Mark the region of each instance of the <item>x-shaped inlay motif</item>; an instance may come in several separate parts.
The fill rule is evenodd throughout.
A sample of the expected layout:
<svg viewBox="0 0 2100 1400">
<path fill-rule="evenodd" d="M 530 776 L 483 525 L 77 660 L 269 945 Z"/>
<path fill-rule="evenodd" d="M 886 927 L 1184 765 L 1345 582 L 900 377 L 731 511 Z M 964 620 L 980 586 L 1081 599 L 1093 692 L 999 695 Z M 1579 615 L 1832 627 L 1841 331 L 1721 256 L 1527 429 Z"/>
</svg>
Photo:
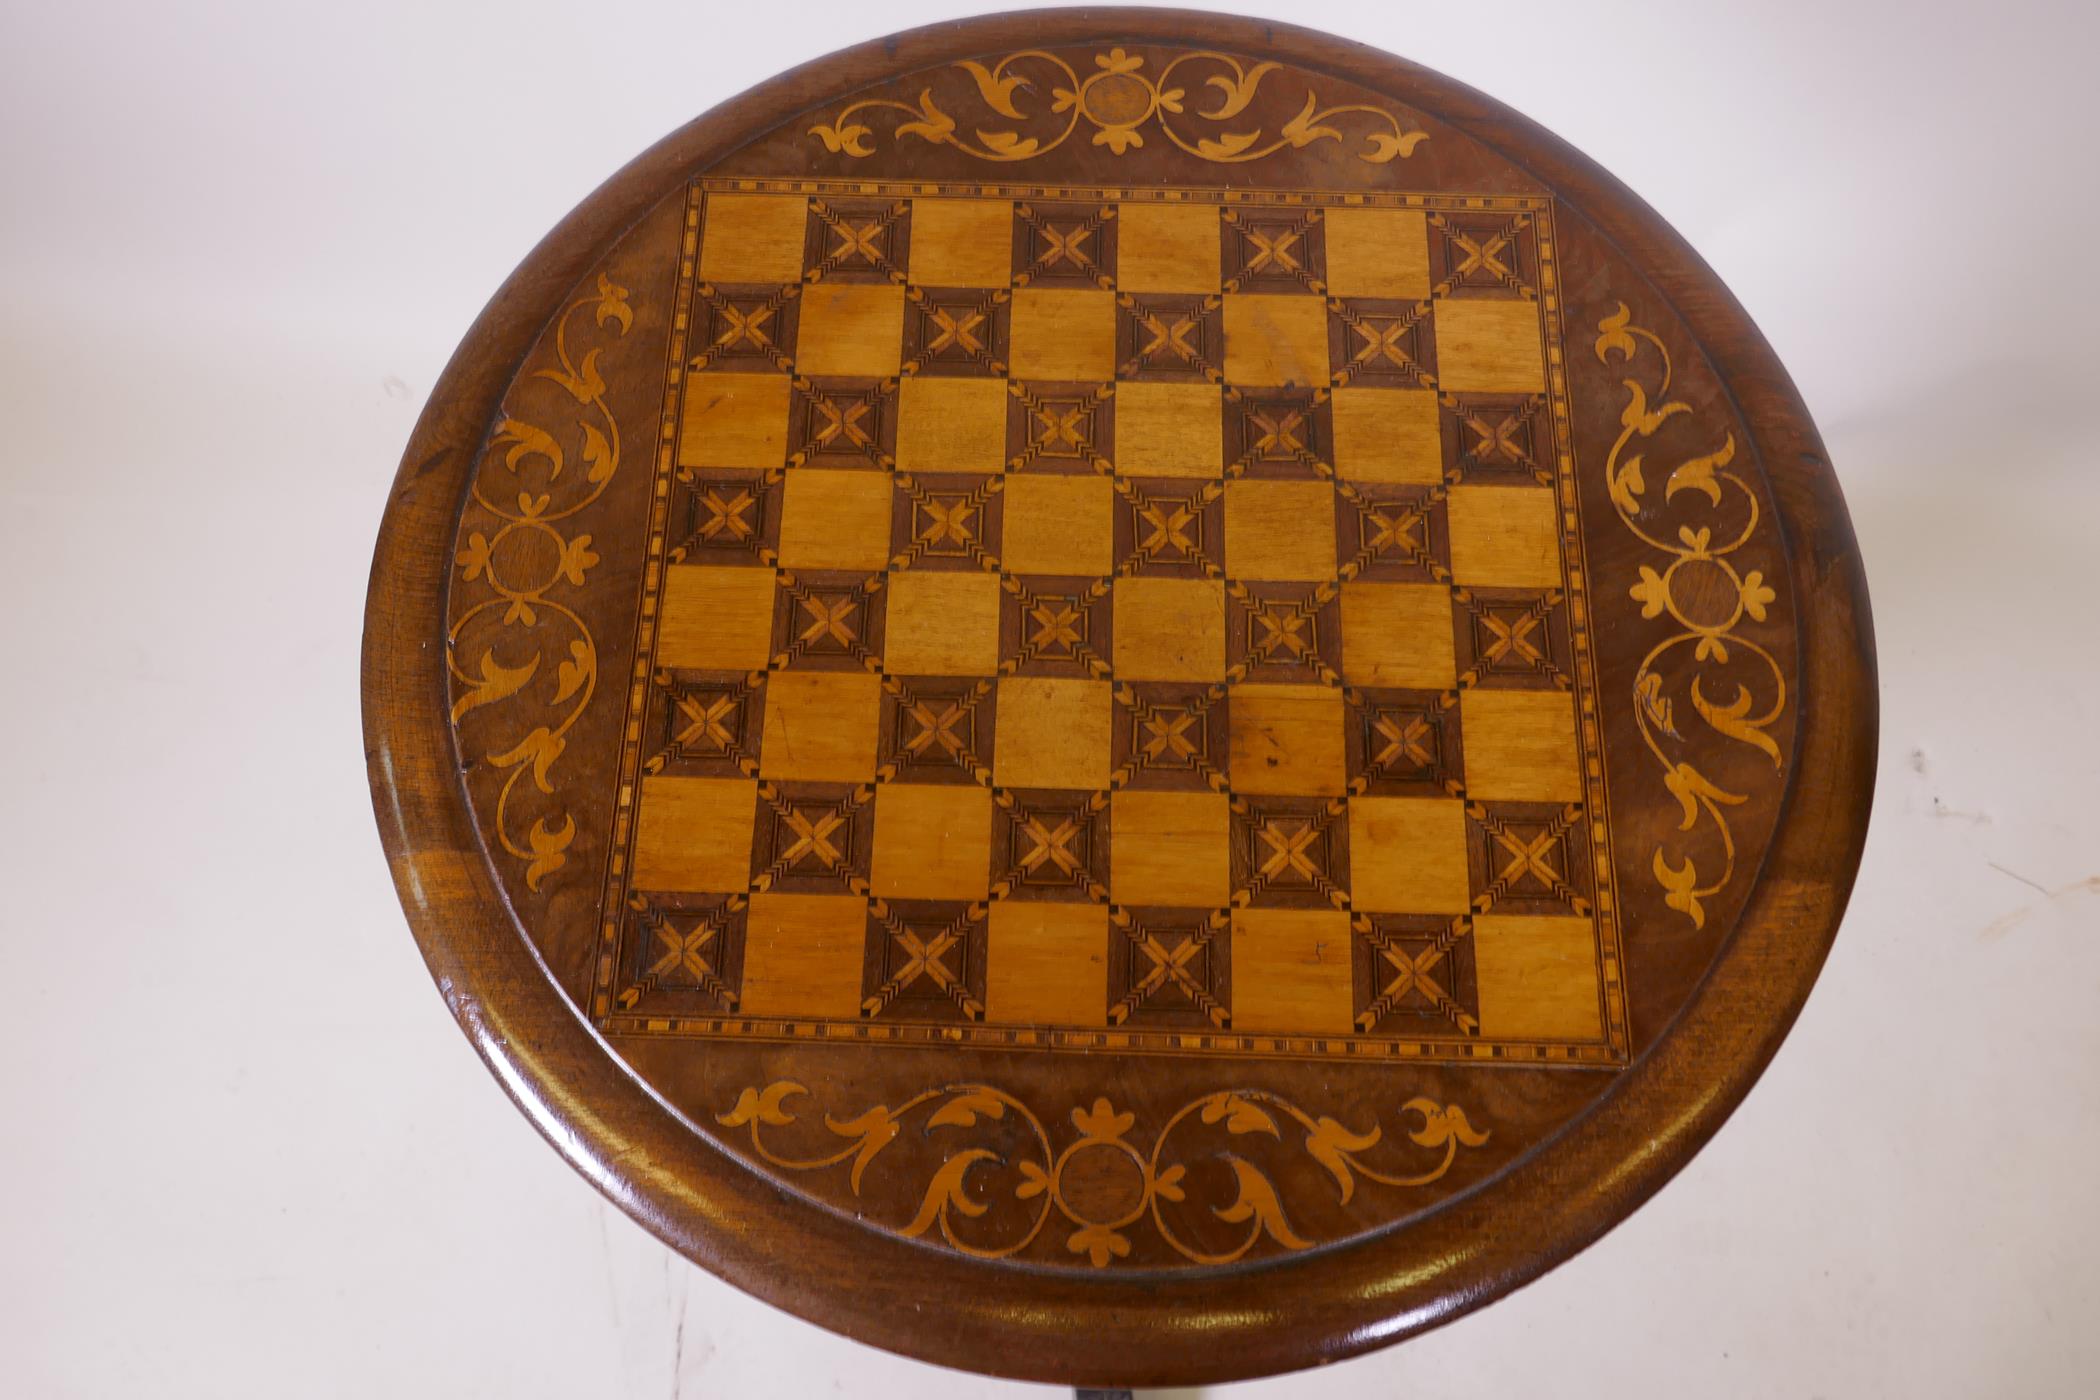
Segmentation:
<svg viewBox="0 0 2100 1400">
<path fill-rule="evenodd" d="M 1529 464 L 1530 458 L 1519 438 L 1525 427 L 1525 420 L 1521 414 L 1507 413 L 1490 420 L 1479 411 L 1468 411 L 1462 420 L 1474 438 L 1467 448 L 1467 457 L 1477 463 L 1499 458 L 1513 464 Z"/>
<path fill-rule="evenodd" d="M 969 711 L 962 702 L 950 700 L 914 700 L 906 707 L 906 714 L 917 727 L 903 745 L 907 753 L 916 756 L 935 746 L 951 755 L 962 756 L 967 752 L 965 742 L 956 729 L 968 719 Z"/>
<path fill-rule="evenodd" d="M 736 701 L 730 695 L 719 693 L 704 695 L 685 693 L 676 696 L 676 707 L 685 727 L 678 732 L 674 741 L 679 747 L 700 744 L 717 751 L 727 751 L 734 743 L 736 738 L 722 721 L 737 709 Z"/>
<path fill-rule="evenodd" d="M 1532 611 L 1510 614 L 1483 610 L 1479 614 L 1480 619 L 1491 635 L 1492 640 L 1484 653 L 1484 660 L 1495 662 L 1513 654 L 1520 661 L 1534 666 L 1544 662 L 1547 657 L 1531 639 L 1542 626 L 1543 619 Z"/>
<path fill-rule="evenodd" d="M 818 447 L 827 447 L 842 439 L 856 449 L 872 447 L 875 439 L 864 425 L 872 407 L 864 401 L 852 401 L 843 406 L 826 396 L 812 392 L 811 406 L 818 418 L 813 438 Z"/>
<path fill-rule="evenodd" d="M 1083 862 L 1072 846 L 1083 830 L 1079 821 L 1071 815 L 1055 814 L 1055 827 L 1046 825 L 1045 819 L 1031 813 L 1023 813 L 1016 820 L 1017 833 L 1029 842 L 1029 849 L 1017 861 L 1023 870 L 1032 873 L 1049 863 L 1066 876 L 1077 875 L 1083 870 Z"/>
<path fill-rule="evenodd" d="M 1151 339 L 1136 352 L 1140 360 L 1148 359 L 1163 350 L 1186 363 L 1201 364 L 1200 354 L 1190 338 L 1195 334 L 1199 323 L 1193 315 L 1175 315 L 1170 325 L 1160 313 L 1147 310 L 1138 317 L 1138 325 Z"/>
<path fill-rule="evenodd" d="M 1261 603 L 1253 616 L 1260 633 L 1253 644 L 1258 659 L 1269 660 L 1282 653 L 1301 661 L 1315 651 L 1315 619 L 1302 603 L 1276 601 Z"/>
<path fill-rule="evenodd" d="M 1399 760 L 1415 768 L 1427 767 L 1434 758 L 1428 742 L 1434 730 L 1422 715 L 1403 711 L 1379 711 L 1371 721 L 1371 731 L 1383 741 L 1383 746 L 1370 760 L 1370 767 L 1385 768 Z"/>
<path fill-rule="evenodd" d="M 1302 270 L 1302 265 L 1293 251 L 1302 239 L 1302 231 L 1286 229 L 1269 235 L 1249 227 L 1244 235 L 1255 251 L 1246 264 L 1246 272 L 1255 273 L 1272 265 L 1279 271 L 1295 274 Z"/>
<path fill-rule="evenodd" d="M 1192 710 L 1163 708 L 1151 709 L 1141 717 L 1142 739 L 1141 750 L 1148 759 L 1157 760 L 1163 756 L 1170 756 L 1177 761 L 1184 761 L 1198 753 L 1187 734 L 1198 723 L 1199 715 Z"/>
<path fill-rule="evenodd" d="M 727 349 L 748 341 L 754 348 L 762 350 L 771 345 L 772 341 L 764 329 L 766 324 L 774 316 L 776 308 L 770 305 L 761 304 L 747 311 L 726 303 L 717 308 L 723 327 L 714 340 L 716 349 Z"/>
<path fill-rule="evenodd" d="M 662 948 L 661 956 L 648 970 L 648 976 L 659 977 L 676 970 L 697 983 L 704 983 L 716 975 L 705 954 L 718 934 L 717 926 L 703 919 L 688 929 L 680 930 L 667 920 L 655 923 L 653 931 Z"/>
<path fill-rule="evenodd" d="M 1195 522 L 1195 513 L 1187 503 L 1179 501 L 1147 502 L 1137 508 L 1136 517 L 1144 526 L 1146 531 L 1138 546 L 1139 552 L 1147 556 L 1163 551 L 1170 551 L 1184 555 L 1193 555 L 1197 547 L 1187 528 Z"/>
<path fill-rule="evenodd" d="M 1132 979 L 1131 987 L 1108 1012 L 1111 1023 L 1120 1024 L 1156 993 L 1169 986 L 1181 993 L 1217 1026 L 1229 1025 L 1229 1012 L 1191 970 L 1208 948 L 1216 930 L 1164 931 L 1169 934 L 1180 933 L 1170 945 L 1160 932 L 1128 924 L 1122 929 L 1135 954 L 1143 955 L 1147 965 L 1143 973 Z"/>
<path fill-rule="evenodd" d="M 858 599 L 851 595 L 835 595 L 829 598 L 821 595 L 810 594 L 798 596 L 798 605 L 809 620 L 799 634 L 799 641 L 806 645 L 828 640 L 849 648 L 858 638 L 851 621 L 859 606 Z"/>
<path fill-rule="evenodd" d="M 975 538 L 971 523 L 978 510 L 977 503 L 969 496 L 940 496 L 930 495 L 916 503 L 924 522 L 916 535 L 921 542 L 935 546 L 944 544 L 967 545 Z"/>
<path fill-rule="evenodd" d="M 937 332 L 928 338 L 927 346 L 928 352 L 938 352 L 952 346 L 974 356 L 985 351 L 986 341 L 979 336 L 979 328 L 985 326 L 986 318 L 982 312 L 971 310 L 954 313 L 938 305 L 928 308 L 927 314 Z"/>
<path fill-rule="evenodd" d="M 1051 402 L 1035 405 L 1034 412 L 1038 427 L 1036 445 L 1052 455 L 1075 455 L 1089 444 L 1091 410 L 1085 405 Z"/>
<path fill-rule="evenodd" d="M 827 869 L 837 870 L 844 854 L 830 839 L 845 823 L 844 817 L 833 808 L 809 809 L 789 806 L 780 813 L 783 823 L 796 838 L 782 850 L 779 860 L 780 865 L 791 865 L 807 857 L 813 857 Z"/>
<path fill-rule="evenodd" d="M 756 500 L 747 489 L 738 488 L 733 495 L 726 495 L 723 489 L 709 488 L 702 493 L 700 503 L 707 513 L 707 518 L 699 528 L 699 534 L 709 541 L 725 535 L 733 540 L 742 541 L 751 538 L 755 531 L 749 515 Z"/>
<path fill-rule="evenodd" d="M 1254 835 L 1267 851 L 1256 855 L 1260 861 L 1256 877 L 1263 882 L 1283 880 L 1293 883 L 1319 884 L 1323 882 L 1323 873 L 1310 853 L 1324 834 L 1324 825 L 1307 818 L 1271 818 L 1263 820 Z"/>
</svg>

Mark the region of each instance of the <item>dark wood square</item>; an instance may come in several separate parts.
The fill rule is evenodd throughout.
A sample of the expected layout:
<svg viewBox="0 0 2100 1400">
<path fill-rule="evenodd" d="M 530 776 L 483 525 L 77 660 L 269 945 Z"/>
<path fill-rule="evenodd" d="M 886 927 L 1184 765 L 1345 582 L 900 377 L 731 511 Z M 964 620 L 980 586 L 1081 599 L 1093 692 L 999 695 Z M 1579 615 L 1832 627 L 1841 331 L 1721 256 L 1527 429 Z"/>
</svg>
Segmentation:
<svg viewBox="0 0 2100 1400">
<path fill-rule="evenodd" d="M 1223 488 L 1217 483 L 1175 478 L 1117 478 L 1114 527 L 1115 568 L 1119 575 L 1220 578 L 1224 577 Z"/>
<path fill-rule="evenodd" d="M 1454 590 L 1457 624 L 1454 635 L 1460 687 L 1547 689 L 1572 689 L 1574 685 L 1566 596 L 1561 590 L 1526 590 L 1463 588 Z"/>
<path fill-rule="evenodd" d="M 1064 203 L 1021 200 L 1014 203 L 1014 285 L 1113 287 L 1116 267 L 1115 206 L 1102 203 Z"/>
<path fill-rule="evenodd" d="M 825 196 L 808 200 L 804 258 L 805 277 L 810 281 L 869 282 L 904 282 L 909 261 L 910 201 L 902 198 L 856 199 Z"/>
<path fill-rule="evenodd" d="M 1445 481 L 1458 484 L 1554 485 L 1556 446 L 1547 400 L 1541 395 L 1442 395 L 1438 401 Z"/>
<path fill-rule="evenodd" d="M 1448 582 L 1450 578 L 1450 540 L 1445 488 L 1337 482 L 1336 540 L 1339 570 L 1344 578 L 1396 582 Z"/>
<path fill-rule="evenodd" d="M 1529 212 L 1447 211 L 1428 215 L 1431 277 L 1436 295 L 1454 297 L 1536 297 L 1540 290 L 1535 215 Z"/>
<path fill-rule="evenodd" d="M 777 570 L 774 600 L 773 669 L 879 671 L 881 663 L 887 596 L 883 574 L 869 575 L 851 571 Z"/>
<path fill-rule="evenodd" d="M 777 554 L 780 520 L 782 476 L 780 472 L 690 468 L 680 468 L 673 481 L 668 522 L 667 558 L 668 562 L 771 563 Z"/>
<path fill-rule="evenodd" d="M 1222 790 L 1227 784 L 1228 694 L 1224 686 L 1177 682 L 1121 682 L 1114 691 L 1111 787 L 1194 791 Z"/>
<path fill-rule="evenodd" d="M 789 372 L 795 352 L 801 285 L 701 284 L 694 289 L 692 327 L 688 344 L 687 370 L 697 372 Z"/>
<path fill-rule="evenodd" d="M 1324 293 L 1326 273 L 1323 222 L 1319 210 L 1238 208 L 1225 210 L 1221 219 L 1225 250 L 1225 291 L 1248 293 Z"/>
<path fill-rule="evenodd" d="M 1116 334 L 1116 374 L 1119 379 L 1197 382 L 1217 382 L 1223 379 L 1224 352 L 1222 302 L 1215 296 L 1123 292 L 1117 299 Z"/>
<path fill-rule="evenodd" d="M 956 901 L 871 899 L 860 1014 L 866 1019 L 950 1022 L 976 1022 L 985 1019 L 986 911 L 982 904 Z"/>
<path fill-rule="evenodd" d="M 1329 301 L 1330 368 L 1335 384 L 1360 387 L 1413 388 L 1434 387 L 1436 370 L 1434 323 L 1431 303 L 1422 301 L 1353 298 Z"/>
<path fill-rule="evenodd" d="M 1001 674 L 1103 678 L 1112 671 L 1112 607 L 1110 586 L 1107 579 L 1081 576 L 1007 575 L 1002 577 L 999 653 Z"/>
<path fill-rule="evenodd" d="M 991 893 L 994 898 L 1107 903 L 1109 896 L 1109 827 L 1107 794 L 1058 790 L 1002 789 L 996 793 L 993 828 Z"/>
<path fill-rule="evenodd" d="M 983 474 L 951 473 L 899 473 L 895 478 L 895 497 L 892 510 L 892 568 L 969 571 L 997 568 L 1004 500 L 1000 477 Z"/>
<path fill-rule="evenodd" d="M 1588 916 L 1592 911 L 1594 881 L 1588 827 L 1581 804 L 1541 804 L 1469 801 L 1467 807 L 1468 854 L 1476 913 Z"/>
<path fill-rule="evenodd" d="M 863 894 L 868 890 L 875 811 L 873 785 L 799 782 L 760 782 L 752 851 L 752 891 L 823 894 Z"/>
<path fill-rule="evenodd" d="M 1010 384 L 1007 443 L 1008 469 L 1081 474 L 1113 470 L 1113 419 L 1112 384 L 1033 382 Z"/>
<path fill-rule="evenodd" d="M 756 774 L 763 709 L 764 675 L 660 669 L 652 674 L 648 734 L 644 772 L 683 776 L 736 777 Z"/>
<path fill-rule="evenodd" d="M 1333 454 L 1331 407 L 1326 393 L 1307 390 L 1228 390 L 1224 410 L 1224 456 L 1227 476 L 1307 479 L 1332 476 Z"/>
<path fill-rule="evenodd" d="M 1346 761 L 1350 791 L 1377 795 L 1439 796 L 1460 793 L 1463 781 L 1461 716 L 1458 693 L 1353 686 L 1345 691 Z"/>
<path fill-rule="evenodd" d="M 880 709 L 876 771 L 882 780 L 921 783 L 990 785 L 996 715 L 995 688 L 992 680 L 916 679 L 908 682 L 885 676 Z"/>
<path fill-rule="evenodd" d="M 1341 685 L 1341 637 L 1339 593 L 1331 584 L 1299 583 L 1242 583 L 1235 580 L 1226 587 L 1226 656 L 1228 673 L 1234 680 Z"/>
<path fill-rule="evenodd" d="M 1355 1028 L 1361 1034 L 1435 1038 L 1478 1036 L 1480 1028 L 1477 980 L 1470 918 L 1388 915 L 1356 915 L 1352 920 L 1352 938 Z"/>
<path fill-rule="evenodd" d="M 1010 292 L 997 289 L 946 289 L 908 287 L 903 348 L 903 372 L 907 374 L 982 377 L 1005 376 L 1010 358 Z"/>
<path fill-rule="evenodd" d="M 1134 907 L 1111 910 L 1108 958 L 1109 1025 L 1144 1027 L 1154 1026 L 1209 1031 L 1229 1030 L 1231 1023 L 1231 939 L 1229 919 L 1224 913 L 1175 908 Z"/>
<path fill-rule="evenodd" d="M 621 964 L 624 984 L 614 1000 L 622 1010 L 672 1014 L 732 1014 L 738 1009 L 748 904 L 745 896 L 733 894 L 646 895 L 630 894 L 621 921 Z"/>
<path fill-rule="evenodd" d="M 813 379 L 797 377 L 791 397 L 787 439 L 787 461 L 790 466 L 887 469 L 894 461 L 897 414 L 896 381 L 829 377 Z"/>
<path fill-rule="evenodd" d="M 1349 822 L 1344 802 L 1320 798 L 1234 797 L 1230 822 L 1232 899 L 1235 904 L 1259 907 L 1348 908 L 1349 867 L 1348 862 Z"/>
</svg>

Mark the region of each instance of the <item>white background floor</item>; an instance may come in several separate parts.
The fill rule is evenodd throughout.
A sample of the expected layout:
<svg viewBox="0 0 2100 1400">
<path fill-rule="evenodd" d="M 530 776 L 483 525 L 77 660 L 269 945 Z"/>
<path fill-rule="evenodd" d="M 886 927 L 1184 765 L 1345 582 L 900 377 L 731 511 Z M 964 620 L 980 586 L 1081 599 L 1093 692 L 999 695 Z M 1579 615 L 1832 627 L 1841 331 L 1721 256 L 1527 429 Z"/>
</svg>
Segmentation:
<svg viewBox="0 0 2100 1400">
<path fill-rule="evenodd" d="M 659 134 L 781 66 L 960 7 L 930 4 L 95 4 L 9 4 L 0 23 L 0 508 L 0 1332 L 10 1396 L 967 1396 L 1021 1392 L 854 1346 L 758 1305 L 678 1261 L 584 1187 L 509 1106 L 440 1007 L 387 883 L 364 790 L 357 702 L 357 642 L 370 546 L 396 459 L 437 370 L 507 268 L 596 181 Z M 1876 823 L 1849 922 L 1800 1026 L 1749 1103 L 1676 1183 L 1600 1245 L 1534 1287 L 1442 1332 L 1324 1374 L 1233 1388 L 1239 1396 L 1928 1396 L 2089 1394 L 2099 1364 L 2100 948 L 2099 355 L 2091 245 L 2099 211 L 2093 10 L 2078 2 L 1344 5 L 1275 8 L 1478 84 L 1561 132 L 1651 200 L 1720 269 L 1793 369 L 1839 463 L 1873 584 L 1885 695 Z"/>
</svg>

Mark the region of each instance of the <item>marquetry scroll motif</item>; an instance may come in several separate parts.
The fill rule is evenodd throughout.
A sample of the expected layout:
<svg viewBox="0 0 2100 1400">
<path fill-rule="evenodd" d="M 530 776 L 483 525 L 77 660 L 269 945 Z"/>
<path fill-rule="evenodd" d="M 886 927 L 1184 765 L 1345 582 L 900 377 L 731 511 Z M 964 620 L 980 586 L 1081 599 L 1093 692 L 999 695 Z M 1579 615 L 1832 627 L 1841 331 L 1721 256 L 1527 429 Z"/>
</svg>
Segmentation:
<svg viewBox="0 0 2100 1400">
<path fill-rule="evenodd" d="M 977 1259 L 1028 1257 L 1038 1262 L 1085 1262 L 1095 1269 L 1133 1259 L 1133 1237 L 1148 1231 L 1180 1258 L 1205 1266 L 1303 1250 L 1321 1242 L 1264 1158 L 1296 1155 L 1314 1164 L 1331 1180 L 1334 1206 L 1348 1206 L 1362 1181 L 1397 1191 L 1425 1187 L 1446 1177 L 1462 1150 L 1485 1146 L 1491 1134 L 1475 1128 L 1461 1107 L 1417 1096 L 1401 1105 L 1402 1159 L 1365 1160 L 1385 1142 L 1385 1129 L 1375 1121 L 1361 1131 L 1264 1089 L 1214 1091 L 1188 1101 L 1149 1134 L 1139 1129 L 1138 1116 L 1103 1097 L 1073 1108 L 1055 1129 L 1013 1093 L 983 1083 L 954 1083 L 924 1090 L 895 1105 L 875 1104 L 848 1118 L 825 1113 L 821 1140 L 801 1129 L 792 1101 L 811 1092 L 799 1082 L 780 1080 L 744 1089 L 718 1123 L 748 1130 L 751 1147 L 766 1163 L 791 1172 L 826 1172 L 843 1167 L 856 1214 L 909 1238 L 936 1240 Z M 878 1162 L 909 1126 L 919 1138 L 942 1143 L 937 1163 L 900 1189 L 885 1190 Z M 900 1202 L 897 1218 L 885 1220 L 868 1202 L 888 1196 Z"/>
<path fill-rule="evenodd" d="M 452 622 L 447 631 L 446 663 L 454 684 L 453 723 L 484 707 L 497 707 L 503 723 L 480 729 L 482 752 L 469 754 L 505 772 L 490 826 L 504 854 L 523 863 L 526 886 L 534 891 L 565 862 L 577 825 L 558 803 L 524 801 L 526 785 L 544 799 L 557 797 L 555 775 L 568 735 L 590 706 L 599 680 L 598 643 L 575 601 L 598 560 L 590 532 L 578 528 L 579 517 L 604 494 L 621 465 L 622 439 L 599 364 L 607 344 L 627 335 L 635 319 L 627 290 L 601 275 L 594 288 L 565 307 L 543 359 L 526 378 L 556 385 L 567 412 L 561 421 L 528 416 L 512 402 L 500 420 L 471 485 L 471 505 L 457 554 Z"/>
<path fill-rule="evenodd" d="M 885 117 L 895 137 L 912 137 L 989 161 L 1018 162 L 1055 150 L 1085 125 L 1092 143 L 1117 156 L 1145 146 L 1148 129 L 1188 154 L 1213 163 L 1242 163 L 1332 140 L 1368 164 L 1408 158 L 1429 134 L 1393 111 L 1366 103 L 1326 101 L 1312 81 L 1294 74 L 1267 80 L 1283 66 L 1273 61 L 1252 62 L 1214 51 L 1180 52 L 1150 73 L 1146 58 L 1118 47 L 1091 55 L 1091 72 L 1055 52 L 1026 49 L 988 64 L 967 59 L 932 77 L 914 102 L 870 97 L 849 104 L 808 132 L 833 153 L 861 159 L 873 154 L 871 119 Z M 974 94 L 953 74 L 968 74 Z"/>
<path fill-rule="evenodd" d="M 1605 467 L 1610 502 L 1624 526 L 1662 558 L 1641 566 L 1629 590 L 1645 621 L 1664 620 L 1667 634 L 1647 651 L 1635 672 L 1631 699 L 1640 734 L 1683 812 L 1679 828 L 1691 843 L 1703 827 L 1719 857 L 1702 870 L 1689 843 L 1673 853 L 1657 845 L 1650 866 L 1669 906 L 1704 927 L 1704 900 L 1726 890 L 1736 871 L 1737 853 L 1728 813 L 1750 797 L 1721 787 L 1700 767 L 1698 733 L 1688 732 L 1682 699 L 1706 730 L 1766 755 L 1776 773 L 1784 767 L 1783 751 L 1771 731 L 1788 705 L 1785 675 L 1774 654 L 1738 630 L 1744 622 L 1763 623 L 1779 595 L 1760 569 L 1741 569 L 1735 557 L 1758 533 L 1761 521 L 1760 494 L 1733 469 L 1737 440 L 1726 431 L 1700 455 L 1682 455 L 1663 473 L 1640 452 L 1671 420 L 1695 413 L 1691 403 L 1672 398 L 1673 368 L 1668 348 L 1656 334 L 1634 324 L 1624 303 L 1598 323 L 1594 351 L 1599 362 L 1624 361 L 1626 401 Z M 1648 494 L 1652 478 L 1663 482 L 1660 504 Z"/>
</svg>

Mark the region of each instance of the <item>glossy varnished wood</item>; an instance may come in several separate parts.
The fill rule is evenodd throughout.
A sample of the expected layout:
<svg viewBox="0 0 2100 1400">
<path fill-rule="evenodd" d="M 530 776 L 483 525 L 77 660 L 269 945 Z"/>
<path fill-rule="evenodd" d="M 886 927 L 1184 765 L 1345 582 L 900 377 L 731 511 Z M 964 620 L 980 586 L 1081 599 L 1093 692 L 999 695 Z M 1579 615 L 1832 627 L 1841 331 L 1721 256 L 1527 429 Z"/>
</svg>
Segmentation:
<svg viewBox="0 0 2100 1400">
<path fill-rule="evenodd" d="M 1873 778 L 1873 658 L 1864 587 L 1835 479 L 1784 371 L 1709 270 L 1642 204 L 1562 144 L 1482 96 L 1392 58 L 1302 30 L 1156 11 L 1061 11 L 916 30 L 773 79 L 673 135 L 598 190 L 513 274 L 449 366 L 407 452 L 374 563 L 363 682 L 374 801 L 405 906 L 446 999 L 515 1100 L 593 1183 L 685 1255 L 786 1308 L 874 1343 L 948 1364 L 1065 1382 L 1191 1383 L 1297 1367 L 1396 1339 L 1496 1297 L 1593 1240 L 1668 1179 L 1746 1093 L 1809 992 L 1855 870 Z M 1141 507 L 1171 497 L 1195 534 L 1187 561 L 1150 552 Z M 1251 630 L 1280 599 L 1323 640 L 1264 652 Z M 1148 767 L 1142 738 L 1163 715 L 1193 741 Z M 909 745 L 968 721 L 968 743 Z"/>
</svg>

